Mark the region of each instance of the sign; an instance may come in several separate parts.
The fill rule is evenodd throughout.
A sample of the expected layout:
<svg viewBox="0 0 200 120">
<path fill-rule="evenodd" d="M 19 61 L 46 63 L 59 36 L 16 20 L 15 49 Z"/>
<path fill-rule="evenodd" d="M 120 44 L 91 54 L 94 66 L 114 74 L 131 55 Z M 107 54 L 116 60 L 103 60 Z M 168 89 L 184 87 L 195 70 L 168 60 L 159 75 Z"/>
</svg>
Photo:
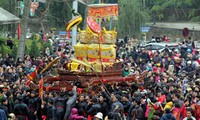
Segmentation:
<svg viewBox="0 0 200 120">
<path fill-rule="evenodd" d="M 189 29 L 186 27 L 182 30 L 182 34 L 185 38 L 188 37 L 189 33 Z"/>
<path fill-rule="evenodd" d="M 150 28 L 151 27 L 141 27 L 140 30 L 141 32 L 145 33 L 149 32 Z"/>
</svg>

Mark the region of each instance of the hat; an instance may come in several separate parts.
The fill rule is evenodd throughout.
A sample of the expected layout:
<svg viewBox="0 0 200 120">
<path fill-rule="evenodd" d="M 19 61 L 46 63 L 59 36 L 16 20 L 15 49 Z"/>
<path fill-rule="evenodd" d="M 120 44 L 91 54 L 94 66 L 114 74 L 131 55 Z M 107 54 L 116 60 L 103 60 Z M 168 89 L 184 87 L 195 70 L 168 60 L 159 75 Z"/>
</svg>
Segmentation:
<svg viewBox="0 0 200 120">
<path fill-rule="evenodd" d="M 95 116 L 96 118 L 103 119 L 103 114 L 100 112 L 98 112 Z"/>
<path fill-rule="evenodd" d="M 191 61 L 188 61 L 187 64 L 191 64 Z"/>
<path fill-rule="evenodd" d="M 147 90 L 143 89 L 145 90 L 142 90 L 141 94 L 147 94 Z"/>
</svg>

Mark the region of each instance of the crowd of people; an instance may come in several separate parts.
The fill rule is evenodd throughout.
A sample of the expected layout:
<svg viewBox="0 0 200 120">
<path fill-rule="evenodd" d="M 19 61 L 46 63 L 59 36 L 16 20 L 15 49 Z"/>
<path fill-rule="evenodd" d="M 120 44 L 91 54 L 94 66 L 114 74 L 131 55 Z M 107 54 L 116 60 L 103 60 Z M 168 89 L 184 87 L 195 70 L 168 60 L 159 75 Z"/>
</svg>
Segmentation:
<svg viewBox="0 0 200 120">
<path fill-rule="evenodd" d="M 52 91 L 48 92 L 44 91 L 42 97 L 39 97 L 38 90 L 33 90 L 28 86 L 26 85 L 27 75 L 33 72 L 39 65 L 40 67 L 39 71 L 47 65 L 53 59 L 58 56 L 63 56 L 58 67 L 61 67 L 70 57 L 74 57 L 75 53 L 69 49 L 69 42 L 63 48 L 55 39 L 49 38 L 56 54 L 50 55 L 49 48 L 47 48 L 45 54 L 37 58 L 31 58 L 28 54 L 23 61 L 20 57 L 16 63 L 14 59 L 7 54 L 5 57 L 0 54 L 0 117 L 1 120 L 13 119 L 20 120 L 100 120 L 200 120 L 200 80 L 198 75 L 200 60 L 200 55 L 198 50 L 192 45 L 192 41 L 186 40 L 181 44 L 178 50 L 173 49 L 171 50 L 166 46 L 163 52 L 156 51 L 150 58 L 149 52 L 143 48 L 138 49 L 132 45 L 132 41 L 127 38 L 126 38 L 125 42 L 121 41 L 117 41 L 117 58 L 123 60 L 122 71 L 123 77 L 132 76 L 138 76 L 145 71 L 149 71 L 142 81 L 122 85 L 117 83 L 110 85 L 105 84 L 97 94 L 85 93 L 77 94 L 77 86 L 74 86 L 72 91 Z M 54 70 L 49 70 L 43 76 L 53 75 Z M 139 41 L 134 37 L 133 37 L 133 41 Z"/>
</svg>

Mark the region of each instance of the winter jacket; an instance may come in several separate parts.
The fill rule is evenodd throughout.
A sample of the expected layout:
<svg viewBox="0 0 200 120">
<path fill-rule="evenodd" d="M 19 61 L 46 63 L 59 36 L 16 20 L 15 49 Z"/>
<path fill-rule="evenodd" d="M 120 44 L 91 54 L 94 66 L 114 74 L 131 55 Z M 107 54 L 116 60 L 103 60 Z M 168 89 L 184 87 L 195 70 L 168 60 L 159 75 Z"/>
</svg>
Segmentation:
<svg viewBox="0 0 200 120">
<path fill-rule="evenodd" d="M 176 120 L 174 116 L 172 115 L 174 114 L 168 113 L 167 113 L 163 115 L 160 120 Z"/>
<path fill-rule="evenodd" d="M 84 117 L 83 116 L 79 116 L 78 114 L 78 110 L 75 108 L 73 108 L 72 111 L 70 118 L 70 120 L 83 120 Z"/>
</svg>

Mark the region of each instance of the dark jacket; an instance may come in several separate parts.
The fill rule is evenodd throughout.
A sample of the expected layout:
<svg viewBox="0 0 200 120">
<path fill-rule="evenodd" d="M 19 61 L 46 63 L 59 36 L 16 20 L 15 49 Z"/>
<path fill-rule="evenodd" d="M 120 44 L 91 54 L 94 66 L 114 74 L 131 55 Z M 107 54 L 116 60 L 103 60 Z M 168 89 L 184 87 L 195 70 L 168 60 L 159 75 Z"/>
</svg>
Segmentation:
<svg viewBox="0 0 200 120">
<path fill-rule="evenodd" d="M 100 104 L 96 103 L 92 105 L 87 112 L 88 114 L 93 116 L 97 114 L 99 112 L 101 112 L 101 108 Z"/>
<path fill-rule="evenodd" d="M 0 105 L 0 109 L 4 110 L 7 117 L 9 117 L 8 107 L 2 104 Z"/>
<path fill-rule="evenodd" d="M 27 105 L 22 102 L 18 102 L 15 106 L 14 104 L 14 113 L 17 119 L 18 118 L 20 120 L 26 120 L 26 116 L 28 115 L 28 109 Z"/>
<path fill-rule="evenodd" d="M 135 119 L 139 120 L 143 120 L 144 118 L 144 112 L 142 108 L 140 107 L 142 106 L 134 106 L 136 107 L 132 110 L 131 115 L 132 113 L 132 120 L 137 120 Z"/>
<path fill-rule="evenodd" d="M 163 115 L 160 120 L 176 120 L 174 116 L 172 115 L 174 114 L 168 113 L 167 113 Z"/>
<path fill-rule="evenodd" d="M 66 120 L 69 120 L 70 118 L 71 111 L 73 107 L 75 104 L 77 96 L 77 91 L 75 90 L 73 90 L 73 96 L 69 98 L 66 104 L 66 111 L 65 116 Z"/>
<path fill-rule="evenodd" d="M 47 110 L 47 118 L 45 119 L 50 120 L 57 120 L 56 113 L 56 108 L 53 106 L 49 106 Z"/>
<path fill-rule="evenodd" d="M 7 120 L 7 117 L 4 110 L 0 109 L 0 119 L 3 120 Z"/>
</svg>

